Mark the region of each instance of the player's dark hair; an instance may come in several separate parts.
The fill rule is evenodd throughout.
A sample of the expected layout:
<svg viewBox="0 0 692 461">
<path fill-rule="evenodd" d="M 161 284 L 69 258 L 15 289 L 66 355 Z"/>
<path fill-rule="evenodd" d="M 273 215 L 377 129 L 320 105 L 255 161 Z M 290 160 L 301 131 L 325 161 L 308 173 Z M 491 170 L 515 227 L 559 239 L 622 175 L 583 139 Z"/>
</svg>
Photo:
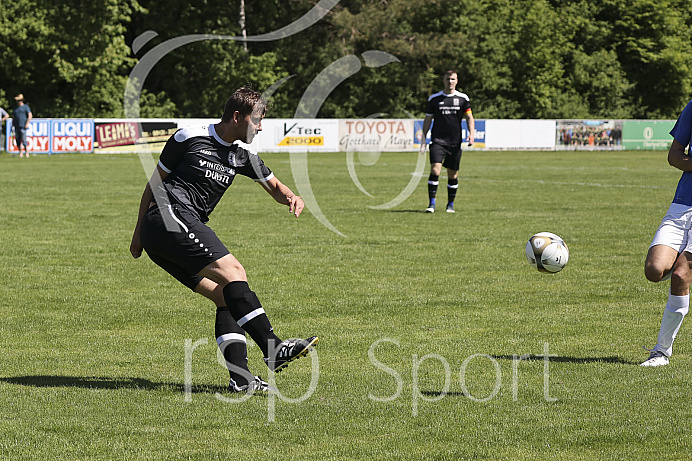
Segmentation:
<svg viewBox="0 0 692 461">
<path fill-rule="evenodd" d="M 267 109 L 267 102 L 263 99 L 261 94 L 247 85 L 236 90 L 231 96 L 225 104 L 222 121 L 226 122 L 232 120 L 234 112 L 238 111 L 242 117 L 255 113 L 263 117 Z"/>
<path fill-rule="evenodd" d="M 444 76 L 450 76 L 454 74 L 456 74 L 458 75 L 457 71 L 453 70 L 454 69 L 450 69 L 446 71 L 445 71 L 443 75 Z"/>
</svg>

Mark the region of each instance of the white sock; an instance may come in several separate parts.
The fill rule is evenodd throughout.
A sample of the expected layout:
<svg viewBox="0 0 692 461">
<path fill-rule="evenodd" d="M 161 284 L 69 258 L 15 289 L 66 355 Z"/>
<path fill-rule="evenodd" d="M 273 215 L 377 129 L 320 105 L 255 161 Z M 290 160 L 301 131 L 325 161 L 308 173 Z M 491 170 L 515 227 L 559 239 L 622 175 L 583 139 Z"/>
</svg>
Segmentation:
<svg viewBox="0 0 692 461">
<path fill-rule="evenodd" d="M 661 326 L 658 337 L 657 345 L 655 346 L 654 351 L 660 351 L 668 357 L 672 356 L 672 347 L 674 340 L 689 309 L 689 295 L 681 296 L 676 296 L 669 294 L 668 300 L 663 314 Z"/>
</svg>

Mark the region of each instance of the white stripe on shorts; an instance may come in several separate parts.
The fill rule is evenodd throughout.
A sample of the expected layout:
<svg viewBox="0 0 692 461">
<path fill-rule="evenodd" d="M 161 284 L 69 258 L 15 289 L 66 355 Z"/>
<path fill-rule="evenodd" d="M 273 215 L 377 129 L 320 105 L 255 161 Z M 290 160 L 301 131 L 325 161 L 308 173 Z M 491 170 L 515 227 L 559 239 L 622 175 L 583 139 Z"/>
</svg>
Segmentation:
<svg viewBox="0 0 692 461">
<path fill-rule="evenodd" d="M 169 212 L 170 214 L 173 218 L 183 229 L 186 233 L 190 230 L 185 226 L 185 225 L 174 213 L 171 205 L 168 205 Z"/>
</svg>

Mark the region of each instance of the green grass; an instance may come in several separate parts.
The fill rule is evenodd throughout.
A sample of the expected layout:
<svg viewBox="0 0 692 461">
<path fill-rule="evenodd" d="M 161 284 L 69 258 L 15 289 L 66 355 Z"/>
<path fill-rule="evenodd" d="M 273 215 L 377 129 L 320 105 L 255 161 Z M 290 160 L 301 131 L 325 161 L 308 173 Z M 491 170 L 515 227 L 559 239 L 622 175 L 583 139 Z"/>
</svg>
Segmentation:
<svg viewBox="0 0 692 461">
<path fill-rule="evenodd" d="M 349 177 L 345 154 L 310 154 L 311 187 L 326 218 L 347 237 L 328 231 L 308 212 L 296 220 L 249 179 L 238 177 L 209 222 L 247 270 L 251 287 L 257 292 L 281 338 L 319 334 L 319 375 L 315 392 L 304 400 L 311 377 L 311 359 L 301 359 L 275 378 L 283 395 L 300 403 L 259 395 L 241 403 L 226 403 L 215 396 L 227 383 L 227 373 L 216 360 L 213 305 L 181 286 L 145 258 L 132 260 L 128 248 L 145 177 L 138 156 L 61 155 L 26 158 L 0 156 L 0 275 L 0 459 L 112 460 L 311 459 L 450 459 L 687 459 L 691 451 L 689 394 L 692 380 L 692 341 L 688 327 L 683 326 L 670 366 L 647 370 L 636 365 L 647 357 L 641 346 L 654 346 L 668 286 L 645 281 L 642 268 L 648 245 L 672 197 L 679 173 L 667 165 L 664 152 L 465 152 L 456 214 L 425 214 L 427 168 L 415 194 L 391 210 L 375 210 L 368 207 L 388 202 L 403 190 L 416 166 L 417 154 L 382 154 L 376 165 L 355 167 L 361 184 L 375 197 L 364 196 Z M 553 275 L 536 273 L 524 259 L 525 240 L 538 231 L 554 231 L 566 240 L 572 260 L 563 272 Z M 270 154 L 262 156 L 282 181 L 294 188 L 288 155 Z M 185 394 L 185 341 L 202 341 L 192 355 L 192 394 Z M 249 350 L 251 369 L 267 377 L 257 346 Z M 544 346 L 551 355 L 545 376 Z M 446 200 L 443 174 L 440 201 Z"/>
</svg>

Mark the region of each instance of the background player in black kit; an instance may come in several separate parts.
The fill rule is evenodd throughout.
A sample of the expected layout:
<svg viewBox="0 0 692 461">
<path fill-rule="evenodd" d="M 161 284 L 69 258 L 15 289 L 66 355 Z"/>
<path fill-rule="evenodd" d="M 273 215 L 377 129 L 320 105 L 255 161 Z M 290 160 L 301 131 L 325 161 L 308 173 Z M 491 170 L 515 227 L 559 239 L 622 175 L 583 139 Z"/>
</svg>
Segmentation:
<svg viewBox="0 0 692 461">
<path fill-rule="evenodd" d="M 162 152 L 158 165 L 142 196 L 137 223 L 130 248 L 133 257 L 139 258 L 144 248 L 152 261 L 189 288 L 214 302 L 217 307 L 215 331 L 218 345 L 225 357 L 230 374 L 230 390 L 234 392 L 268 390 L 268 384 L 258 376 L 253 376 L 248 370 L 245 331 L 258 344 L 270 369 L 279 371 L 293 360 L 306 354 L 319 338 L 313 336 L 307 339 L 282 341 L 277 337 L 257 296 L 248 286 L 245 269 L 206 224 L 208 217 L 237 174 L 245 175 L 260 183 L 277 202 L 288 206 L 291 213 L 298 217 L 305 206 L 303 200 L 279 181 L 257 155 L 239 146 L 235 141 L 250 142 L 261 129 L 261 122 L 266 110 L 266 103 L 258 92 L 244 87 L 235 91 L 226 104 L 221 122 L 213 125 L 178 130 L 168 141 Z"/>
<path fill-rule="evenodd" d="M 454 202 L 458 187 L 458 173 L 461 157 L 462 129 L 461 125 L 462 119 L 466 117 L 469 134 L 468 143 L 470 147 L 474 144 L 475 124 L 471 109 L 469 97 L 455 89 L 458 82 L 457 72 L 450 70 L 443 75 L 444 90 L 429 96 L 426 107 L 426 115 L 423 125 L 423 133 L 420 152 L 424 154 L 427 145 L 425 141 L 429 129 L 432 123 L 430 154 L 431 169 L 428 181 L 429 204 L 426 212 L 431 213 L 435 211 L 437 190 L 442 166 L 447 167 L 448 179 L 448 202 L 445 210 L 450 213 L 454 213 Z"/>
</svg>

